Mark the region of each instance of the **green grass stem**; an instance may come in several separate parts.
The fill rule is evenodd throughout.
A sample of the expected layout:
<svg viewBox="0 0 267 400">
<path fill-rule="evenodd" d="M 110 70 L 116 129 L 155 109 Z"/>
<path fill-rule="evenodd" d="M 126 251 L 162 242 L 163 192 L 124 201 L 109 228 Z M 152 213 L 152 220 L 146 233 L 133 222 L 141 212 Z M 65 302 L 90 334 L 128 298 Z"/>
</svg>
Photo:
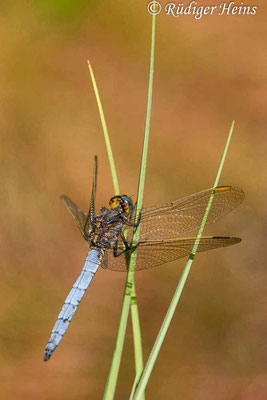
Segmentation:
<svg viewBox="0 0 267 400">
<path fill-rule="evenodd" d="M 135 363 L 136 375 L 140 376 L 143 369 L 143 357 L 142 348 L 141 331 L 140 326 L 138 309 L 135 288 L 134 281 L 133 284 L 131 303 L 132 322 L 134 342 Z M 92 81 L 95 94 L 97 101 L 100 116 L 107 150 L 109 160 L 115 194 L 119 195 L 120 191 L 117 176 L 113 154 L 111 144 L 109 137 L 107 126 L 105 120 L 104 113 L 97 86 L 92 67 L 88 60 L 88 66 Z"/>
<path fill-rule="evenodd" d="M 213 199 L 214 195 L 214 190 L 209 199 L 196 239 L 191 252 L 186 263 L 186 265 L 179 281 L 176 289 L 161 327 L 151 352 L 136 390 L 133 399 L 136 400 L 140 400 L 142 397 L 160 350 L 168 329 L 171 321 L 175 312 L 176 308 L 184 288 L 186 282 L 189 275 L 192 263 L 197 250 L 200 239 L 208 216 Z M 213 190 L 217 186 L 219 181 L 225 159 L 229 146 L 233 131 L 234 126 L 234 122 L 233 120 L 230 130 L 223 154 L 213 186 Z M 133 386 L 133 388 L 136 384 L 136 379 Z"/>
<path fill-rule="evenodd" d="M 113 354 L 103 399 L 106 400 L 112 400 L 114 397 L 118 376 L 125 336 L 130 306 L 132 299 L 132 295 L 134 288 L 134 278 L 136 255 L 136 250 L 131 255 L 129 269 L 127 275 L 121 313 L 118 329 L 115 347 Z M 148 150 L 149 134 L 151 114 L 153 81 L 154 65 L 155 35 L 155 16 L 152 16 L 152 23 L 151 47 L 150 60 L 150 66 L 149 79 L 148 96 L 146 120 L 141 165 L 139 179 L 137 201 L 137 213 L 136 218 L 138 218 L 138 214 L 142 207 L 144 189 L 147 154 Z M 137 377 L 141 376 L 142 370 L 139 370 L 139 366 L 143 368 L 141 361 L 142 359 L 139 351 L 135 353 L 135 359 L 138 360 L 138 370 L 136 374 Z M 139 228 L 137 228 L 133 236 L 133 243 L 138 242 L 139 232 Z M 138 323 L 139 319 L 135 318 L 135 309 L 132 310 L 134 311 L 133 326 Z M 144 399 L 144 392 L 140 398 Z M 134 340 L 139 340 L 136 336 Z M 133 298 L 133 304 L 134 302 L 134 296 Z"/>
<path fill-rule="evenodd" d="M 144 364 L 143 363 L 142 339 L 141 335 L 140 324 L 138 308 L 137 303 L 136 293 L 134 281 L 131 293 L 131 302 L 130 307 L 131 311 L 131 315 L 133 334 L 134 347 L 135 365 L 135 371 L 136 375 L 140 378 L 143 371 Z"/>
<path fill-rule="evenodd" d="M 134 283 L 133 281 L 133 286 L 131 298 L 131 308 L 134 343 L 135 363 L 136 375 L 140 376 L 143 369 L 143 358 L 142 347 L 141 332 L 139 318 L 135 287 Z M 88 60 L 88 66 L 91 77 L 100 115 L 102 124 L 107 151 L 109 160 L 115 194 L 119 195 L 120 191 L 117 176 L 114 159 L 108 132 L 107 127 L 105 121 L 104 113 L 97 86 L 92 67 Z"/>
<path fill-rule="evenodd" d="M 141 333 L 138 309 L 134 282 L 133 280 L 132 285 L 130 304 L 131 310 L 134 344 L 135 364 L 136 376 L 140 377 L 143 370 L 143 359 L 142 346 Z M 97 86 L 92 67 L 88 60 L 88 66 L 93 85 L 98 107 L 102 125 L 111 170 L 115 194 L 120 194 L 120 193 L 115 164 L 107 127 L 105 120 L 104 113 Z M 121 334 L 117 336 L 116 345 L 113 353 L 114 365 L 120 364 L 120 360 L 124 342 L 124 336 Z M 121 326 L 121 333 L 126 331 L 128 317 L 126 320 L 123 316 L 125 313 L 125 306 L 123 306 L 121 314 L 124 322 Z M 109 375 L 112 381 L 113 373 L 111 369 Z M 123 325 L 126 321 L 126 326 Z M 125 297 L 126 289 L 124 295 Z M 116 373 L 116 369 L 112 369 L 115 370 Z M 127 293 L 128 296 L 128 290 Z"/>
<path fill-rule="evenodd" d="M 88 59 L 87 61 L 89 70 L 92 82 L 95 95 L 97 103 L 101 121 L 107 151 L 109 160 L 112 177 L 115 194 L 118 195 L 120 194 L 119 185 L 116 171 L 114 159 L 110 140 L 106 123 L 103 109 L 98 89 L 94 75 L 92 67 Z"/>
</svg>

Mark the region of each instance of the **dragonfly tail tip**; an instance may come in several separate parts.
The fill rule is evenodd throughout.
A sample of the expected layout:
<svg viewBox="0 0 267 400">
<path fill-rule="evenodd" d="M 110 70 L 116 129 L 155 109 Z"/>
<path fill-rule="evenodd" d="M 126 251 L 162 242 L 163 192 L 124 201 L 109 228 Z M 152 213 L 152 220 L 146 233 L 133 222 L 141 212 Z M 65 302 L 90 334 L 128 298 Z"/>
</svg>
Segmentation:
<svg viewBox="0 0 267 400">
<path fill-rule="evenodd" d="M 44 355 L 44 362 L 47 362 L 50 358 L 52 354 L 51 350 L 45 350 Z"/>
</svg>

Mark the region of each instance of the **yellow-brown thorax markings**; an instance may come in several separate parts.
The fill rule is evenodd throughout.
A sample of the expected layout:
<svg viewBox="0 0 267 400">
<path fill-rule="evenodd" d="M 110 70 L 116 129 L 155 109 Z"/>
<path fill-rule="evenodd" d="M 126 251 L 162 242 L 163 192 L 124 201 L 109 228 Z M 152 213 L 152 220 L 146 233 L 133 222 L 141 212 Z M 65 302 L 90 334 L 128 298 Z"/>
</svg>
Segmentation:
<svg viewBox="0 0 267 400">
<path fill-rule="evenodd" d="M 102 213 L 95 217 L 94 218 L 91 225 L 91 231 L 89 237 L 89 241 L 91 248 L 96 248 L 102 251 L 103 254 L 106 249 L 112 249 L 116 247 L 119 236 L 120 237 L 123 226 L 128 223 L 129 224 L 133 208 L 131 199 L 124 195 L 122 196 L 115 196 L 111 198 L 109 203 L 110 209 L 103 207 L 101 209 Z"/>
</svg>

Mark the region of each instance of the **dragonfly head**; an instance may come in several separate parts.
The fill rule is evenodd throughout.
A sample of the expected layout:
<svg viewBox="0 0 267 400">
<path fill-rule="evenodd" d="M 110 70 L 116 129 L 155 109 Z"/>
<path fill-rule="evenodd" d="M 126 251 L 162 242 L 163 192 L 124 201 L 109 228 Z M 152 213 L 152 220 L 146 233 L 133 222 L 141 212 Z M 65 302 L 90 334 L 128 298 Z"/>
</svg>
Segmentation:
<svg viewBox="0 0 267 400">
<path fill-rule="evenodd" d="M 113 209 L 119 206 L 122 208 L 123 212 L 128 213 L 126 214 L 132 215 L 134 209 L 132 199 L 125 195 L 120 196 L 116 195 L 118 196 L 114 196 L 110 199 L 109 204 L 110 208 Z"/>
</svg>

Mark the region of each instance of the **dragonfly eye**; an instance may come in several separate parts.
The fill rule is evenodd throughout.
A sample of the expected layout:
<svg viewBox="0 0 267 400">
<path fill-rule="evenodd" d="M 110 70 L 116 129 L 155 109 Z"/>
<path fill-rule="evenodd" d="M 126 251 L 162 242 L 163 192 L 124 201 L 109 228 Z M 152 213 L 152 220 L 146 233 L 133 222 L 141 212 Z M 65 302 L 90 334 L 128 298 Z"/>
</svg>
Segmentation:
<svg viewBox="0 0 267 400">
<path fill-rule="evenodd" d="M 123 204 L 124 211 L 131 215 L 132 215 L 134 207 L 133 208 L 133 204 L 132 199 L 125 195 L 122 195 L 122 199 L 124 203 Z"/>
<path fill-rule="evenodd" d="M 114 196 L 110 199 L 109 204 L 110 208 L 113 209 L 116 207 L 121 206 L 124 212 L 128 213 L 129 215 L 133 210 L 133 205 L 132 201 L 128 196 L 124 195 L 120 196 Z"/>
<path fill-rule="evenodd" d="M 114 196 L 110 199 L 109 204 L 110 208 L 113 209 L 120 205 L 122 201 L 121 196 Z"/>
</svg>

